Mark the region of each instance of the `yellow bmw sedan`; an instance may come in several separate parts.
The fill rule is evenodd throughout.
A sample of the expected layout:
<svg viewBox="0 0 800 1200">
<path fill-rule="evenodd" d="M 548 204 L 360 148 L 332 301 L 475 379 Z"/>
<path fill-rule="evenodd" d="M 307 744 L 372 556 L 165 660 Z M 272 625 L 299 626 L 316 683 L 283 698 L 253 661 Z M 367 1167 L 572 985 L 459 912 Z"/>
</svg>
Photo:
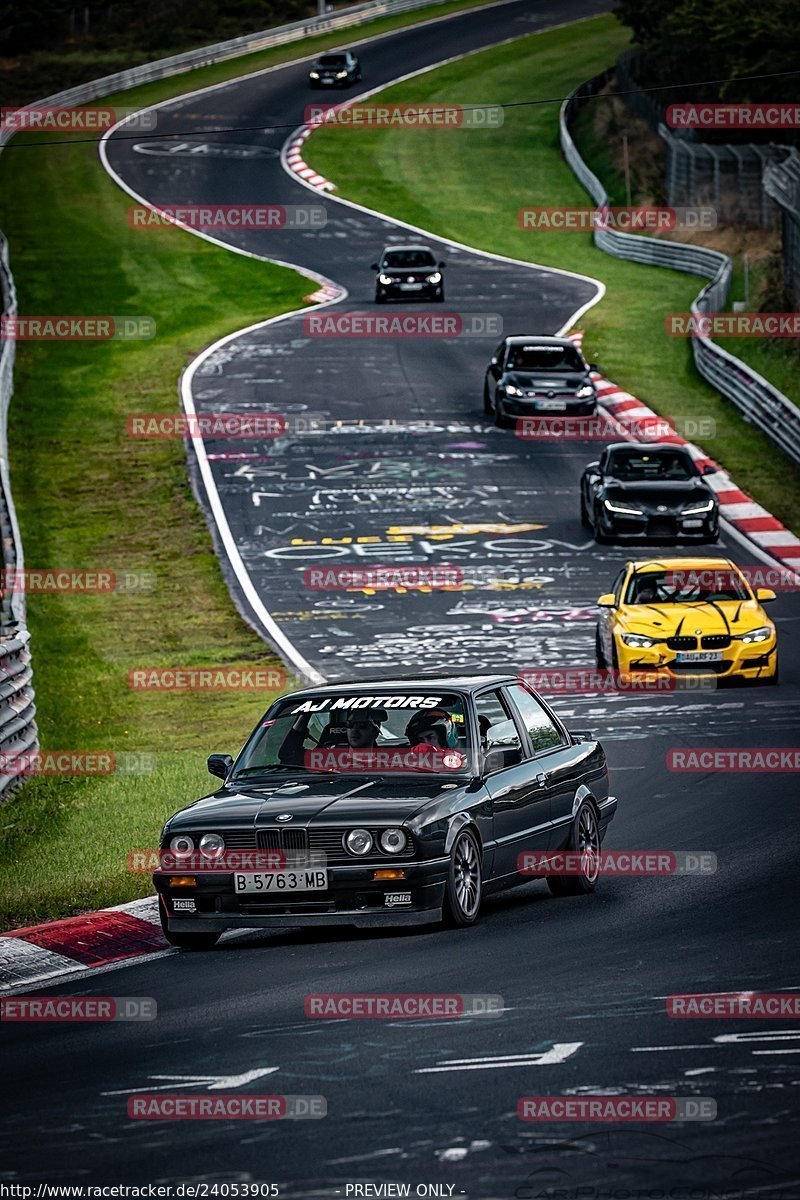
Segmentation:
<svg viewBox="0 0 800 1200">
<path fill-rule="evenodd" d="M 612 590 L 598 599 L 600 611 L 596 635 L 597 666 L 623 672 L 666 674 L 673 677 L 714 674 L 719 680 L 730 678 L 773 684 L 779 682 L 776 631 L 761 605 L 775 599 L 775 592 L 767 588 L 752 588 L 742 572 L 732 561 L 722 558 L 671 558 L 627 563 L 617 576 Z"/>
</svg>

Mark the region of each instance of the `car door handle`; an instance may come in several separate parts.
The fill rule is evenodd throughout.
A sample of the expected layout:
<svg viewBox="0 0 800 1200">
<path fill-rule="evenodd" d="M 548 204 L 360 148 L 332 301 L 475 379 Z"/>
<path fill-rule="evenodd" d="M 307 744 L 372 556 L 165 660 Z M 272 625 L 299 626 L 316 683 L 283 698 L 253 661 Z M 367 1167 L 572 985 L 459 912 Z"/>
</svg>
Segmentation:
<svg viewBox="0 0 800 1200">
<path fill-rule="evenodd" d="M 547 782 L 547 775 L 543 772 L 539 772 L 536 777 L 536 780 L 539 786 L 542 787 L 546 786 Z"/>
</svg>

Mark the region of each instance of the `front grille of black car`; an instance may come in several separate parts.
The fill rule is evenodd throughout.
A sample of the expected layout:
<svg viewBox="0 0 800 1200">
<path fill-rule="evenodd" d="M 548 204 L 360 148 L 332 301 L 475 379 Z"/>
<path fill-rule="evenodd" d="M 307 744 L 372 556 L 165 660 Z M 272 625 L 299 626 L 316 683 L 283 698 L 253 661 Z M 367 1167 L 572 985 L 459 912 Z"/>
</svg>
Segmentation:
<svg viewBox="0 0 800 1200">
<path fill-rule="evenodd" d="M 670 649 L 678 651 L 687 650 L 693 650 L 697 648 L 697 638 L 692 636 L 676 636 L 667 639 L 667 645 Z"/>
<path fill-rule="evenodd" d="M 306 855 L 308 851 L 308 831 L 302 827 L 293 828 L 258 829 L 257 833 L 259 850 L 280 850 L 289 855 Z"/>
<path fill-rule="evenodd" d="M 652 516 L 648 518 L 647 527 L 647 535 L 655 537 L 671 537 L 675 535 L 677 531 L 676 521 L 674 517 L 666 516 Z"/>
<path fill-rule="evenodd" d="M 220 831 L 228 850 L 282 850 L 289 866 L 301 866 L 322 853 L 329 864 L 359 863 L 359 857 L 351 854 L 344 849 L 343 837 L 350 829 L 358 827 L 355 822 L 347 827 L 307 829 L 302 827 L 266 829 L 241 828 Z M 374 847 L 362 860 L 371 862 L 377 858 L 389 861 L 395 859 L 406 861 L 414 857 L 415 850 L 411 840 L 400 854 L 388 854 L 379 847 L 380 828 L 369 829 L 373 837 Z"/>
<path fill-rule="evenodd" d="M 227 849 L 256 849 L 256 836 L 254 828 L 242 828 L 238 829 L 220 831 Z"/>
<path fill-rule="evenodd" d="M 726 648 L 730 645 L 731 639 L 729 635 L 717 634 L 719 635 L 706 635 L 701 638 L 701 644 L 704 649 L 721 649 Z"/>
</svg>

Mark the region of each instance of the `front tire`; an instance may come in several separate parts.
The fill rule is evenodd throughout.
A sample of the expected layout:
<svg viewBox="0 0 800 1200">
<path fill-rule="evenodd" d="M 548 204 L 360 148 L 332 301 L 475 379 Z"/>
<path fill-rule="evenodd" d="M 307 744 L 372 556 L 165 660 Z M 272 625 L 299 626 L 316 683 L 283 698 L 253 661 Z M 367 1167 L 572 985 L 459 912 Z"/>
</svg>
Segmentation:
<svg viewBox="0 0 800 1200">
<path fill-rule="evenodd" d="M 581 860 L 580 873 L 567 875 L 547 875 L 547 882 L 552 895 L 557 897 L 588 894 L 594 891 L 599 873 L 600 834 L 597 814 L 593 804 L 589 800 L 584 800 L 576 813 L 571 830 L 567 853 L 580 855 Z"/>
<path fill-rule="evenodd" d="M 593 525 L 595 542 L 599 545 L 607 545 L 611 543 L 613 539 L 603 531 L 600 521 L 600 514 L 596 507 L 594 510 Z"/>
<path fill-rule="evenodd" d="M 483 885 L 480 853 L 476 837 L 468 830 L 462 830 L 458 835 L 451 852 L 443 915 L 446 923 L 460 927 L 472 925 L 476 920 L 481 906 Z"/>
<path fill-rule="evenodd" d="M 483 402 L 484 414 L 489 417 L 493 416 L 493 410 L 488 385 L 485 381 L 484 385 L 483 396 Z"/>
<path fill-rule="evenodd" d="M 596 628 L 595 643 L 595 656 L 597 668 L 600 670 L 606 669 L 608 664 L 606 660 L 599 628 Z"/>
<path fill-rule="evenodd" d="M 588 530 L 592 528 L 591 522 L 588 510 L 586 506 L 584 494 L 581 489 L 580 500 L 580 517 L 581 525 Z"/>
</svg>

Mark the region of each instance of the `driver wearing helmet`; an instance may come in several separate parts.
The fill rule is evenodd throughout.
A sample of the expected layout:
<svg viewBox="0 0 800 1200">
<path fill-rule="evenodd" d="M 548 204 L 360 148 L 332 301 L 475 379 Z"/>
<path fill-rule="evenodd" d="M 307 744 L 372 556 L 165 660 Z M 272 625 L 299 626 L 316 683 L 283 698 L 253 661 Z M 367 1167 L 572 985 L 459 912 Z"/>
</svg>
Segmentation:
<svg viewBox="0 0 800 1200">
<path fill-rule="evenodd" d="M 444 709 L 432 709 L 417 712 L 410 720 L 406 729 L 406 735 L 410 746 L 431 746 L 441 750 L 455 747 L 457 743 L 457 732 L 453 720 Z"/>
</svg>

